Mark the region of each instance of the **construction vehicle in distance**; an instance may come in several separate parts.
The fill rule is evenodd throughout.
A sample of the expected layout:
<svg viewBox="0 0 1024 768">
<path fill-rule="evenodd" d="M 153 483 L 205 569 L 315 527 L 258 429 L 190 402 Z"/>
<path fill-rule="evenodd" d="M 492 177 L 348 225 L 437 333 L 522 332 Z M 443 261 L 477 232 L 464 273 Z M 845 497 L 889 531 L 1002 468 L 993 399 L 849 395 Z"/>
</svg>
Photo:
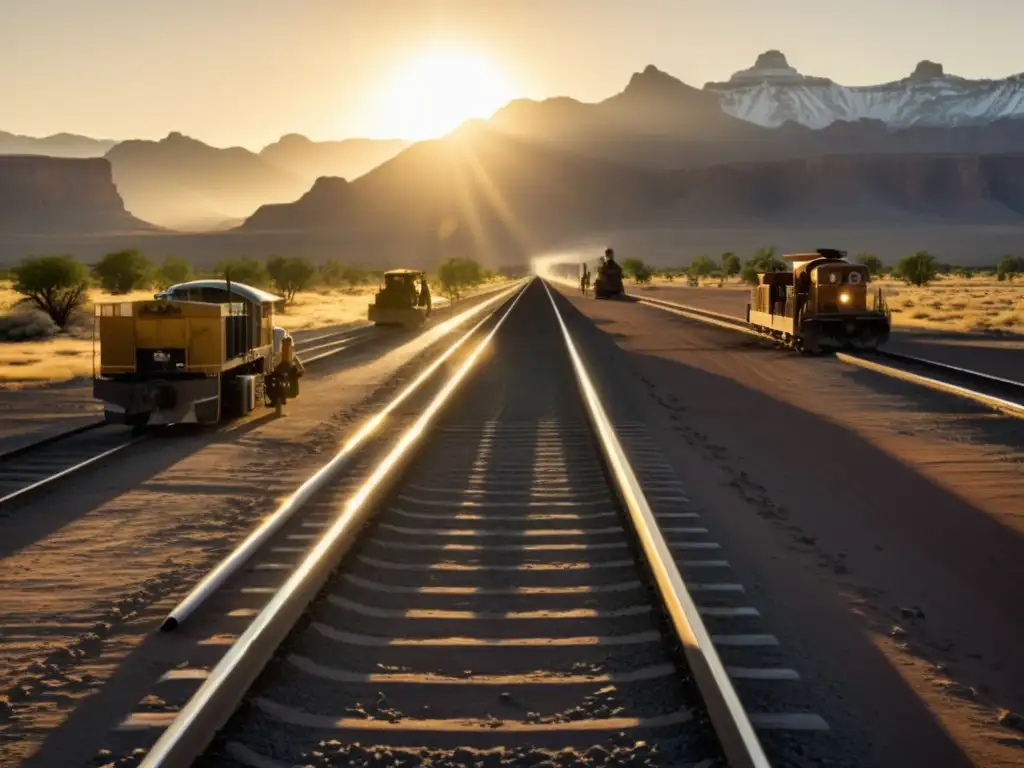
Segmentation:
<svg viewBox="0 0 1024 768">
<path fill-rule="evenodd" d="M 399 326 L 407 328 L 420 327 L 431 314 L 432 301 L 426 276 L 422 271 L 410 269 L 396 269 L 385 272 L 383 276 L 384 284 L 376 294 L 374 301 L 368 308 L 368 320 L 378 326 Z"/>
<path fill-rule="evenodd" d="M 609 247 L 599 265 L 596 279 L 594 283 L 594 294 L 596 299 L 608 299 L 624 296 L 624 289 L 622 267 L 614 260 L 614 251 Z"/>
</svg>

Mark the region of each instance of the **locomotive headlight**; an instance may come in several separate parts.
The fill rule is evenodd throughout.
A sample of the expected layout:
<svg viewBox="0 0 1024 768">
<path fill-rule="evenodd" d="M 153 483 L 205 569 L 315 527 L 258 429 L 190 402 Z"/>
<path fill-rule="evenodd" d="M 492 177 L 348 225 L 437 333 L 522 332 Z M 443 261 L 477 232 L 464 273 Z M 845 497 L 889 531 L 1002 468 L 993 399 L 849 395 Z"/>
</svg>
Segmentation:
<svg viewBox="0 0 1024 768">
<path fill-rule="evenodd" d="M 841 303 L 846 304 L 850 302 L 850 296 L 848 292 L 844 291 L 839 294 L 839 299 Z"/>
</svg>

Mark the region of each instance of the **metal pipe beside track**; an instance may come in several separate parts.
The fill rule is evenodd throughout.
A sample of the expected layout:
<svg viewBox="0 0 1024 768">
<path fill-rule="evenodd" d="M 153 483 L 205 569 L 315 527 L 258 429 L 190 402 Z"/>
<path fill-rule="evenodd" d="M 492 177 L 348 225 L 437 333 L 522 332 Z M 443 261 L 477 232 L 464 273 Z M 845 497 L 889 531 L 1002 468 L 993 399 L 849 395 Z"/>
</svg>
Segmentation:
<svg viewBox="0 0 1024 768">
<path fill-rule="evenodd" d="M 141 763 L 139 768 L 186 768 L 201 753 L 228 719 L 251 685 L 320 589 L 339 560 L 355 540 L 376 503 L 390 490 L 426 432 L 512 312 L 526 289 L 523 285 L 508 309 L 417 419 L 403 434 L 396 445 L 346 504 L 342 512 L 279 590 L 211 672 L 207 679 L 170 724 Z"/>
<path fill-rule="evenodd" d="M 687 660 L 709 712 L 713 725 L 732 768 L 770 768 L 770 764 L 694 603 L 638 481 L 605 412 L 549 287 L 543 282 L 563 336 L 593 429 L 598 437 L 599 446 L 613 478 L 616 490 L 628 512 L 678 639 L 682 644 Z"/>
<path fill-rule="evenodd" d="M 388 416 L 418 390 L 444 363 L 494 315 L 490 312 L 429 366 L 392 401 L 363 425 L 357 433 L 347 441 L 336 455 L 309 478 L 233 551 L 201 580 L 193 589 L 167 616 L 161 626 L 162 631 L 171 631 L 193 613 L 258 551 L 303 505 L 348 465 L 357 450 L 383 423 Z M 479 305 L 481 311 L 508 296 L 502 294 Z M 521 293 L 525 286 L 514 286 L 505 292 L 510 296 L 517 290 Z"/>
</svg>

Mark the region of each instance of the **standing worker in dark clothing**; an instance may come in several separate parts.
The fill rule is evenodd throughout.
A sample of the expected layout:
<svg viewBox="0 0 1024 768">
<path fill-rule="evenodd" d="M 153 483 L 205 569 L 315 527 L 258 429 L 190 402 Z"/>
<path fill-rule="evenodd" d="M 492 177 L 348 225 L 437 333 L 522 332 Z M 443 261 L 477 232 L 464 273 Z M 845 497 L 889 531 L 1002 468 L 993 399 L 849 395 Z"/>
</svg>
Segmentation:
<svg viewBox="0 0 1024 768">
<path fill-rule="evenodd" d="M 811 282 L 810 275 L 807 269 L 802 269 L 796 279 L 794 317 L 797 323 L 799 323 L 804 309 L 808 301 L 811 287 Z"/>
<path fill-rule="evenodd" d="M 426 307 L 429 316 L 432 306 L 431 295 L 429 289 L 428 281 L 424 278 L 420 282 L 420 287 L 418 299 L 418 306 Z"/>
</svg>

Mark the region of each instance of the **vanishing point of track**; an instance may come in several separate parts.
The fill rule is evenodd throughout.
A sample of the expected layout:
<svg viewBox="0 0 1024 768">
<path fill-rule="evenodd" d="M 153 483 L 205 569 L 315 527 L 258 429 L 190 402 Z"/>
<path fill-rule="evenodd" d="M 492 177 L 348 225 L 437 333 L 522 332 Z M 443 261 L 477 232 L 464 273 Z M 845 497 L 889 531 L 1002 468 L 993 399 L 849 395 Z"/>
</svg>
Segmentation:
<svg viewBox="0 0 1024 768">
<path fill-rule="evenodd" d="M 462 337 L 446 364 L 399 395 L 406 400 L 358 453 L 345 448 L 267 519 L 273 530 L 255 532 L 225 574 L 202 583 L 169 615 L 167 640 L 180 645 L 181 662 L 161 675 L 134 713 L 126 713 L 108 745 L 114 755 L 146 752 L 142 766 L 420 765 L 531 765 L 546 759 L 560 765 L 703 765 L 768 766 L 755 728 L 809 733 L 829 729 L 813 712 L 746 712 L 736 691 L 762 702 L 763 686 L 790 686 L 799 675 L 757 655 L 778 642 L 757 630 L 758 611 L 744 604 L 744 588 L 727 580 L 730 567 L 640 422 L 611 421 L 561 313 L 569 304 L 536 279 Z"/>
</svg>

